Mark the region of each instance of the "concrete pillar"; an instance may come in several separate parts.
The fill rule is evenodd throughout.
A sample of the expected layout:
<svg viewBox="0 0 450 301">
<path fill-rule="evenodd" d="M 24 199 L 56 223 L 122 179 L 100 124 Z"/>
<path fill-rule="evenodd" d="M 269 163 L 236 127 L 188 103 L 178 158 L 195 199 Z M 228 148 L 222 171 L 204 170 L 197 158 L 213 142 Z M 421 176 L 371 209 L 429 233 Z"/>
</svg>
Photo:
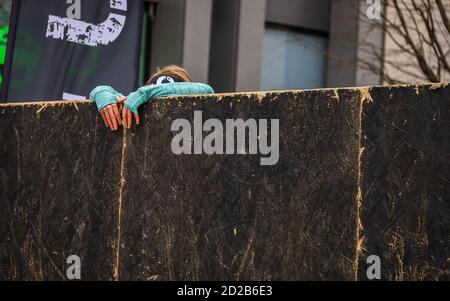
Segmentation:
<svg viewBox="0 0 450 301">
<path fill-rule="evenodd" d="M 182 64 L 190 73 L 194 81 L 203 82 L 208 82 L 209 60 L 210 40 L 211 30 L 212 10 L 213 0 L 186 0 L 185 9 L 184 39 Z"/>
<path fill-rule="evenodd" d="M 327 86 L 331 87 L 354 86 L 356 81 L 357 41 L 358 43 L 358 28 L 359 20 L 358 16 L 359 10 L 359 0 L 337 0 L 332 2 L 330 28 L 329 53 L 327 72 Z"/>
<path fill-rule="evenodd" d="M 237 55 L 237 61 L 235 89 L 237 91 L 255 91 L 260 90 L 261 67 L 263 39 L 264 38 L 266 2 L 265 0 L 241 0 L 241 4 L 239 20 L 239 29 Z"/>
<path fill-rule="evenodd" d="M 181 65 L 188 70 L 194 81 L 207 82 L 208 78 L 209 49 L 212 7 L 212 0 L 161 0 L 157 2 L 157 7 L 154 20 L 151 29 L 152 33 L 150 67 L 150 73 L 154 72 L 156 68 L 171 64 Z"/>
<path fill-rule="evenodd" d="M 330 31 L 329 54 L 327 73 L 327 87 L 333 87 L 354 86 L 377 85 L 381 83 L 381 79 L 378 73 L 369 71 L 366 67 L 361 66 L 361 61 L 367 61 L 379 68 L 382 66 L 382 62 L 373 52 L 381 53 L 383 48 L 384 33 L 381 28 L 373 27 L 373 20 L 369 20 L 366 15 L 368 5 L 365 1 L 353 0 L 337 0 L 332 2 Z"/>
<path fill-rule="evenodd" d="M 213 19 L 211 43 L 210 72 L 210 82 L 218 92 L 242 91 L 259 90 L 260 83 L 261 61 L 261 54 L 264 31 L 265 15 L 265 0 L 231 0 L 227 1 L 215 0 L 213 10 Z"/>
<path fill-rule="evenodd" d="M 185 15 L 185 0 L 164 0 L 162 1 L 157 1 L 157 7 L 151 27 L 152 37 L 150 47 L 151 54 L 150 57 L 150 73 L 154 72 L 157 67 L 161 67 L 170 64 L 176 64 L 181 65 L 183 60 L 184 27 Z"/>
</svg>

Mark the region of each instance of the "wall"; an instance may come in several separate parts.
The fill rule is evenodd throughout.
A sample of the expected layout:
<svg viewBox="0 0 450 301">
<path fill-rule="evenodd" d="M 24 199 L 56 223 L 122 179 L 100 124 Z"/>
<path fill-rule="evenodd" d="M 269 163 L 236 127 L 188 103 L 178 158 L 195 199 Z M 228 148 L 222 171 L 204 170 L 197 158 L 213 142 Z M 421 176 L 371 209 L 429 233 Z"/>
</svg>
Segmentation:
<svg viewBox="0 0 450 301">
<path fill-rule="evenodd" d="M 237 94 L 159 99 L 141 108 L 141 126 L 117 132 L 110 132 L 105 128 L 94 106 L 87 102 L 39 103 L 20 105 L 0 105 L 0 280 L 65 279 L 66 257 L 75 253 L 82 259 L 82 279 L 163 280 L 365 280 L 367 255 L 380 255 L 383 280 L 448 279 L 448 242 L 450 219 L 448 154 L 449 150 L 449 108 L 450 88 L 447 84 L 433 85 L 339 89 L 250 94 Z M 256 155 L 174 155 L 170 148 L 172 138 L 171 125 L 175 119 L 184 118 L 192 122 L 195 109 L 203 112 L 203 119 L 280 119 L 280 161 L 274 166 L 261 166 Z"/>
</svg>

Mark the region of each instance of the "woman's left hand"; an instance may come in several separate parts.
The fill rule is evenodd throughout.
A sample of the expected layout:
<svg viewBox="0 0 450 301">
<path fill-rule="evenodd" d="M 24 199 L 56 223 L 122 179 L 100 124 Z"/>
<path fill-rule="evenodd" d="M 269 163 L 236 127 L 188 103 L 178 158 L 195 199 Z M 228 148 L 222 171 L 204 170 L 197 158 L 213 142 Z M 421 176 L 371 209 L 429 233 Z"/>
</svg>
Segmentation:
<svg viewBox="0 0 450 301">
<path fill-rule="evenodd" d="M 126 101 L 127 97 L 123 97 L 125 98 L 118 98 L 117 100 L 120 106 L 121 105 L 123 107 L 122 110 L 122 123 L 125 127 L 130 128 L 131 128 L 132 122 L 132 115 L 134 115 L 136 123 L 136 125 L 139 125 L 140 121 L 139 115 L 140 114 L 131 112 L 129 109 L 124 103 Z"/>
</svg>

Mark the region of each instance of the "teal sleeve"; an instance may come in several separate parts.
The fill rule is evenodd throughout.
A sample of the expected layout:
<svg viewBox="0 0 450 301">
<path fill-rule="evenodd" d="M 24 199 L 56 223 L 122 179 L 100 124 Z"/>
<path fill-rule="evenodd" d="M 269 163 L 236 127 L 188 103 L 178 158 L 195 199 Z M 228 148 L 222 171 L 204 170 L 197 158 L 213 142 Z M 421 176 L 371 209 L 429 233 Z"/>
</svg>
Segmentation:
<svg viewBox="0 0 450 301">
<path fill-rule="evenodd" d="M 89 97 L 89 98 L 96 103 L 97 106 L 99 111 L 103 109 L 105 107 L 111 104 L 116 104 L 117 102 L 116 98 L 119 97 L 125 97 L 120 93 L 119 93 L 109 86 L 99 86 L 92 90 Z"/>
<path fill-rule="evenodd" d="M 208 85 L 200 83 L 182 82 L 176 82 L 178 83 L 173 83 L 150 86 L 141 87 L 136 91 L 129 94 L 125 104 L 132 112 L 136 113 L 140 105 L 155 98 L 161 97 L 172 96 L 190 95 L 207 94 L 213 94 L 214 90 Z"/>
</svg>

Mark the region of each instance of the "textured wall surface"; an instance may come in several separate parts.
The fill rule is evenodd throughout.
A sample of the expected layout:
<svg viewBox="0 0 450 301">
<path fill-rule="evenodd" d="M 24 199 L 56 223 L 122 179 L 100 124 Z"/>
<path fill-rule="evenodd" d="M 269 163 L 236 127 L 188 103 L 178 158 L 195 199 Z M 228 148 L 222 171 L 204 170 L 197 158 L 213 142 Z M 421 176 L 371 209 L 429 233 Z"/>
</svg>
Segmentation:
<svg viewBox="0 0 450 301">
<path fill-rule="evenodd" d="M 0 200 L 1 204 L 0 223 L 0 279 L 61 279 L 66 277 L 66 258 L 73 254 L 80 256 L 84 262 L 83 274 L 87 278 L 112 279 L 111 271 L 114 265 L 115 256 L 113 252 L 117 234 L 117 213 L 119 190 L 118 180 L 120 168 L 121 146 L 120 136 L 107 131 L 93 108 L 85 104 L 66 104 L 51 106 L 16 106 L 0 107 Z"/>
<path fill-rule="evenodd" d="M 377 255 L 381 257 L 382 279 L 391 280 L 449 279 L 450 200 L 449 181 L 449 117 L 450 85 L 434 85 L 240 94 L 159 99 L 141 108 L 141 126 L 113 133 L 105 128 L 94 106 L 86 102 L 45 103 L 0 105 L 0 280 L 65 279 L 68 255 L 79 255 L 82 262 L 82 279 L 125 280 L 366 280 L 366 256 Z M 174 155 L 170 147 L 173 136 L 171 125 L 175 119 L 193 120 L 194 111 L 202 111 L 204 119 L 276 119 L 280 119 L 280 160 L 275 166 L 261 166 L 257 155 Z"/>
<path fill-rule="evenodd" d="M 450 264 L 450 87 L 445 88 L 422 86 L 397 89 L 374 88 L 369 92 L 374 101 L 364 103 L 362 119 L 363 146 L 361 187 L 362 193 L 361 213 L 363 248 L 361 259 L 365 259 L 370 254 L 376 254 L 381 257 L 383 278 L 389 280 L 405 280 L 430 279 L 450 280 L 449 268 Z M 366 277 L 363 271 L 360 278 Z"/>
</svg>

